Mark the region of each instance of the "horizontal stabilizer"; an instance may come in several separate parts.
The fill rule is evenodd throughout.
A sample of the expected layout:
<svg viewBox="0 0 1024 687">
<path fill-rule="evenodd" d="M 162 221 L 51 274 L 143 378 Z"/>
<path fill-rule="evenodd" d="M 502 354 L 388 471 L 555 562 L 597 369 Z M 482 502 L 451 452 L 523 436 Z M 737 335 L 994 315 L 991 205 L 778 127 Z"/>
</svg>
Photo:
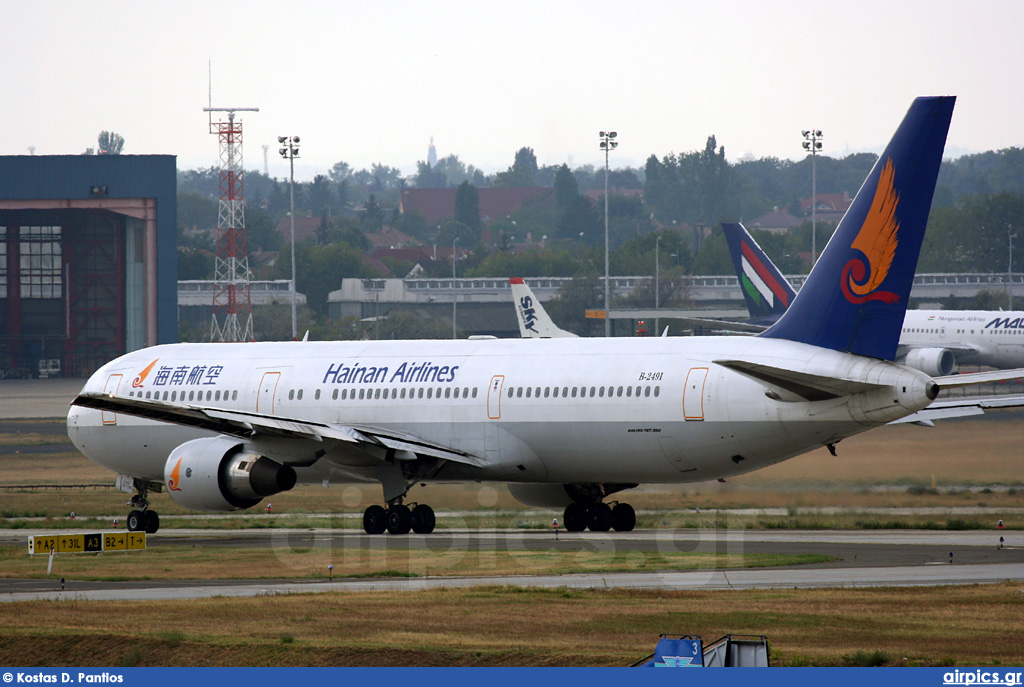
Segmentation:
<svg viewBox="0 0 1024 687">
<path fill-rule="evenodd" d="M 928 407 L 913 414 L 889 423 L 889 424 L 912 423 L 931 426 L 934 420 L 981 415 L 987 410 L 1024 407 L 1024 395 L 1020 394 L 977 397 L 944 398 L 933 401 Z"/>
<path fill-rule="evenodd" d="M 740 360 L 715 360 L 713 362 L 755 380 L 779 395 L 779 400 L 806 401 L 817 401 L 833 399 L 882 387 L 881 385 L 817 375 Z"/>
<path fill-rule="evenodd" d="M 939 385 L 940 389 L 947 389 L 1024 378 L 1024 369 L 1018 367 L 1017 369 L 997 370 L 976 373 L 958 374 L 934 378 L 933 381 Z"/>
</svg>

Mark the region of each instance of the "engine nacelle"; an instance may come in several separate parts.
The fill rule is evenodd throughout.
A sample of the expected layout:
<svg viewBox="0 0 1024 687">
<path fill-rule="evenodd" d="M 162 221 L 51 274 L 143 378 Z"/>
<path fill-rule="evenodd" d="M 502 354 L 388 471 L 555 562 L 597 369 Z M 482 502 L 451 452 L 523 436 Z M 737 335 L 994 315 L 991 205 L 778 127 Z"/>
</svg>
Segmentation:
<svg viewBox="0 0 1024 687">
<path fill-rule="evenodd" d="M 932 377 L 952 375 L 955 359 L 953 352 L 944 348 L 915 348 L 908 351 L 901 363 L 925 373 Z"/>
<path fill-rule="evenodd" d="M 165 464 L 164 477 L 171 498 L 180 505 L 191 510 L 212 511 L 236 510 L 252 507 L 265 497 L 293 488 L 298 480 L 294 469 L 246 449 L 243 443 L 235 439 L 221 436 L 187 441 L 173 450 Z"/>
</svg>

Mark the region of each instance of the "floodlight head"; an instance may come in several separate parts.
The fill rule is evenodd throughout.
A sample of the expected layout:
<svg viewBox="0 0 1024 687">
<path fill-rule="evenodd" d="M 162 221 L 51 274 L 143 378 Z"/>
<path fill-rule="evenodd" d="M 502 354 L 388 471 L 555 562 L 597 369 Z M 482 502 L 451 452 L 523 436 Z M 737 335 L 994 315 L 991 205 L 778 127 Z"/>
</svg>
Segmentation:
<svg viewBox="0 0 1024 687">
<path fill-rule="evenodd" d="M 610 138 L 614 138 L 617 136 L 617 132 L 613 132 L 615 131 L 608 133 L 609 137 Z"/>
<path fill-rule="evenodd" d="M 279 135 L 278 140 L 279 144 L 283 144 L 286 142 L 287 138 L 288 137 L 280 136 Z"/>
<path fill-rule="evenodd" d="M 297 136 L 293 136 L 292 139 L 293 143 L 295 144 L 299 144 L 300 140 L 301 139 Z M 820 136 L 820 131 L 819 134 Z"/>
<path fill-rule="evenodd" d="M 810 131 L 808 130 L 803 130 L 802 133 L 803 136 L 807 138 L 810 133 Z"/>
<path fill-rule="evenodd" d="M 606 132 L 602 131 L 600 131 L 599 134 L 599 136 L 603 138 L 604 137 L 606 136 Z"/>
<path fill-rule="evenodd" d="M 815 130 L 815 136 L 817 137 L 821 137 L 822 135 L 822 131 L 820 130 Z"/>
<path fill-rule="evenodd" d="M 278 150 L 280 151 L 279 152 L 282 157 L 287 157 L 287 150 L 286 148 L 282 148 Z"/>
<path fill-rule="evenodd" d="M 810 150 L 810 143 L 809 141 L 805 141 L 802 143 L 802 147 L 806 150 Z"/>
</svg>

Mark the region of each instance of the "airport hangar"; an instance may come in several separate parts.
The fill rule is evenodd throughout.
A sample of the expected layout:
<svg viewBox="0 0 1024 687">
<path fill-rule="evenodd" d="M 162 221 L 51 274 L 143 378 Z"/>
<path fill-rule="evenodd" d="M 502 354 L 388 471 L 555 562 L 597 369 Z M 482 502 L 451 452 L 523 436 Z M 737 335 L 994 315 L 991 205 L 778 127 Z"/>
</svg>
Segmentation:
<svg viewBox="0 0 1024 687">
<path fill-rule="evenodd" d="M 6 376 L 87 376 L 112 358 L 141 347 L 177 341 L 176 157 L 172 155 L 35 155 L 0 157 L 0 370 Z"/>
</svg>

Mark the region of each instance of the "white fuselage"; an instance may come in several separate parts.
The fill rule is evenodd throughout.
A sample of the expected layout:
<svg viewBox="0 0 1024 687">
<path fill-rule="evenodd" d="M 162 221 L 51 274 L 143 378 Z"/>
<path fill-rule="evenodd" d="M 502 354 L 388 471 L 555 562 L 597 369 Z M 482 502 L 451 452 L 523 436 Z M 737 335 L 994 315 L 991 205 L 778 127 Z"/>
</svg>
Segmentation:
<svg viewBox="0 0 1024 687">
<path fill-rule="evenodd" d="M 978 311 L 907 310 L 899 344 L 910 347 L 950 348 L 955 351 L 956 363 L 961 364 L 990 366 L 1005 369 L 1024 367 L 1024 311 Z"/>
<path fill-rule="evenodd" d="M 476 457 L 478 465 L 450 464 L 436 476 L 439 481 L 676 483 L 714 479 L 757 469 L 910 414 L 928 405 L 926 375 L 896 364 L 780 340 L 739 337 L 690 338 L 352 342 L 311 342 L 165 345 L 130 353 L 104 366 L 88 380 L 83 391 L 147 399 L 188 407 L 221 408 L 343 426 L 390 428 Z M 85 455 L 114 471 L 155 482 L 164 482 L 164 468 L 171 450 L 187 440 L 213 434 L 209 431 L 75 406 L 68 415 L 68 435 Z M 374 480 L 380 460 L 346 444 L 325 442 L 315 460 L 305 441 L 276 439 L 260 447 L 262 454 L 296 465 L 300 482 Z M 712 361 L 741 360 L 800 371 L 804 374 L 874 385 L 871 390 L 813 402 L 772 398 L 764 385 Z"/>
</svg>

